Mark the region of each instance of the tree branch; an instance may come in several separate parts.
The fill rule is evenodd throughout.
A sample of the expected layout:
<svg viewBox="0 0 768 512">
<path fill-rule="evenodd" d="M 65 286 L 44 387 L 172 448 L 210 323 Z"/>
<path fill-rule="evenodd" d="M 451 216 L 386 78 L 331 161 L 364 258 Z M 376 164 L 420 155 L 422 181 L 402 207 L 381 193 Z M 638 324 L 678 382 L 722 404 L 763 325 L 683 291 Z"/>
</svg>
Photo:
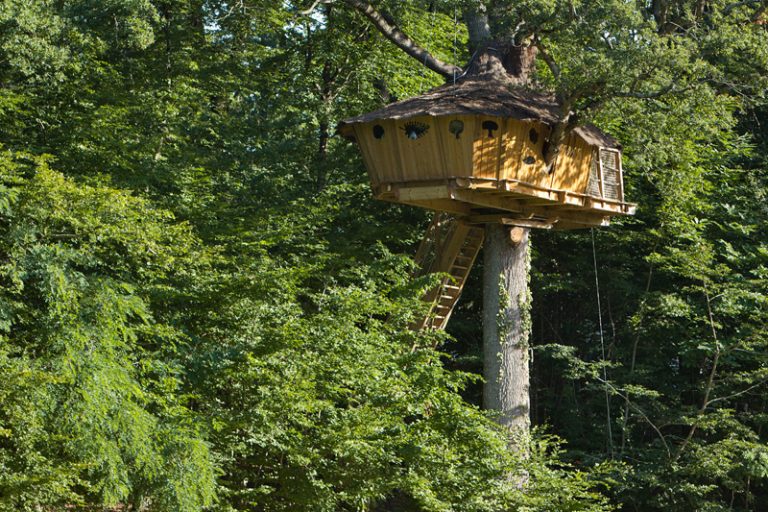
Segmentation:
<svg viewBox="0 0 768 512">
<path fill-rule="evenodd" d="M 318 5 L 323 4 L 327 4 L 331 3 L 332 0 L 314 0 L 311 6 L 306 9 L 299 11 L 299 14 L 305 16 L 312 14 L 312 13 Z"/>
<path fill-rule="evenodd" d="M 704 395 L 701 406 L 697 412 L 696 417 L 686 437 L 678 448 L 677 452 L 672 460 L 675 462 L 679 459 L 693 437 L 698 427 L 697 420 L 705 413 L 707 408 L 710 403 L 710 396 L 714 388 L 714 383 L 720 357 L 722 352 L 716 329 L 711 303 L 711 298 L 705 283 L 704 290 L 709 324 L 715 348 L 715 352 L 712 361 L 712 366 L 707 379 L 704 391 Z"/>
<path fill-rule="evenodd" d="M 760 23 L 763 21 L 762 18 L 765 13 L 768 12 L 768 1 L 763 0 L 760 5 L 753 14 L 750 20 L 753 23 Z"/>
<path fill-rule="evenodd" d="M 566 102 L 560 106 L 564 112 L 564 117 L 554 124 L 547 139 L 543 153 L 544 161 L 547 166 L 547 172 L 551 173 L 554 167 L 555 160 L 559 153 L 563 142 L 570 133 L 578 124 L 577 117 L 570 109 L 570 104 Z"/>
<path fill-rule="evenodd" d="M 561 71 L 559 66 L 554 59 L 548 52 L 546 47 L 538 36 L 535 39 L 535 45 L 538 49 L 540 54 L 552 73 L 555 80 L 559 80 L 561 75 Z"/>
<path fill-rule="evenodd" d="M 747 388 L 729 395 L 712 399 L 707 402 L 706 407 L 708 408 L 712 404 L 719 401 L 728 400 L 740 396 L 768 383 L 768 379 L 765 379 Z"/>
<path fill-rule="evenodd" d="M 643 99 L 656 99 L 664 96 L 668 94 L 676 94 L 688 91 L 703 81 L 704 80 L 698 80 L 683 87 L 678 88 L 676 82 L 673 82 L 666 86 L 665 86 L 658 90 L 650 92 L 634 91 L 619 91 L 614 94 L 615 97 L 619 97 Z"/>
<path fill-rule="evenodd" d="M 674 87 L 670 85 L 659 90 L 651 92 L 631 91 L 625 91 L 627 92 L 620 91 L 615 94 L 616 97 L 621 97 L 643 99 L 655 99 L 663 96 L 673 91 Z"/>
<path fill-rule="evenodd" d="M 621 391 L 608 381 L 596 376 L 596 380 L 608 386 L 615 394 L 624 399 L 626 404 L 634 409 L 658 435 L 669 457 L 671 457 L 671 450 L 664 436 L 659 427 L 650 420 L 640 407 L 630 401 L 629 397 L 629 393 L 622 394 Z"/>
<path fill-rule="evenodd" d="M 628 376 L 630 377 L 634 374 L 636 366 L 639 342 L 641 335 L 641 327 L 645 316 L 645 312 L 644 308 L 647 296 L 650 290 L 653 274 L 653 261 L 649 266 L 648 277 L 646 283 L 645 291 L 641 301 L 639 310 L 640 316 L 637 323 L 635 336 L 633 342 L 629 372 Z M 628 394 L 625 400 L 624 415 L 622 423 L 621 446 L 620 453 L 623 453 L 626 445 L 627 435 L 626 431 L 629 417 L 629 408 L 630 406 Z M 656 250 L 655 244 L 651 254 Z"/>
<path fill-rule="evenodd" d="M 462 69 L 457 66 L 443 62 L 432 55 L 426 50 L 418 45 L 409 37 L 404 33 L 393 23 L 389 21 L 369 3 L 361 0 L 343 0 L 344 3 L 353 8 L 368 18 L 379 31 L 391 42 L 401 49 L 408 55 L 419 61 L 422 65 L 446 78 L 453 78 L 462 74 Z"/>
</svg>

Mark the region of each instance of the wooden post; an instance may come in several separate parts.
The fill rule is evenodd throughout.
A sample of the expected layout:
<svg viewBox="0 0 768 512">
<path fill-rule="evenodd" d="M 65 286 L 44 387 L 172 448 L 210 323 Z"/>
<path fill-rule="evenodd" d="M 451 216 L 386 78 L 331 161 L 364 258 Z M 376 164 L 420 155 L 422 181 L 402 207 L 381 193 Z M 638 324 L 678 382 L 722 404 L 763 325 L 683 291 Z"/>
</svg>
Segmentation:
<svg viewBox="0 0 768 512">
<path fill-rule="evenodd" d="M 483 291 L 483 344 L 484 376 L 483 405 L 485 409 L 499 411 L 499 422 L 510 430 L 510 446 L 515 448 L 515 437 L 528 434 L 530 428 L 529 359 L 530 307 L 529 273 L 530 261 L 528 238 L 530 229 L 497 224 L 486 224 L 485 229 Z"/>
</svg>

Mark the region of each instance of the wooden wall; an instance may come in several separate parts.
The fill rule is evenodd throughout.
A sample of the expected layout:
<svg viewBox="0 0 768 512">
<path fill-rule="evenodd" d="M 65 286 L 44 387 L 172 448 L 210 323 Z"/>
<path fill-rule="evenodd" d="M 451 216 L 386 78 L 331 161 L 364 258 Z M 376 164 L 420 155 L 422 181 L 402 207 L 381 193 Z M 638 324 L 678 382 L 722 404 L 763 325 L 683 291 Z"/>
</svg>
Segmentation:
<svg viewBox="0 0 768 512">
<path fill-rule="evenodd" d="M 500 179 L 513 179 L 543 187 L 548 187 L 552 177 L 546 173 L 546 168 L 544 164 L 542 151 L 544 142 L 549 133 L 549 129 L 544 124 L 536 122 L 524 122 L 508 119 L 503 144 L 504 148 L 502 169 L 500 175 Z"/>
<path fill-rule="evenodd" d="M 472 175 L 473 155 L 472 147 L 468 142 L 475 130 L 475 116 L 455 116 L 440 118 L 422 116 L 403 120 L 385 120 L 372 123 L 354 125 L 355 136 L 363 152 L 363 156 L 373 184 L 392 182 L 430 180 L 452 177 L 468 177 Z M 421 123 L 428 126 L 428 130 L 419 138 L 412 140 L 407 137 L 405 129 L 408 123 Z M 458 138 L 449 131 L 449 125 L 454 119 L 464 122 L 464 127 Z M 379 138 L 374 137 L 374 128 L 377 124 L 382 127 L 384 134 Z"/>
<path fill-rule="evenodd" d="M 586 193 L 592 159 L 596 158 L 597 148 L 589 145 L 579 136 L 572 132 L 566 139 L 565 143 L 561 149 L 556 161 L 555 168 L 549 188 L 564 190 L 580 193 Z"/>
<path fill-rule="evenodd" d="M 565 190 L 582 193 L 586 191 L 593 148 L 576 134 L 570 134 L 560 152 L 553 173 L 547 173 L 542 154 L 544 144 L 550 129 L 542 123 L 521 121 L 488 116 L 475 116 L 463 115 L 439 117 L 422 116 L 403 120 L 387 120 L 354 125 L 354 134 L 360 146 L 373 186 L 389 182 L 424 181 L 460 177 L 470 177 L 496 180 L 515 179 L 541 187 Z M 415 123 L 429 127 L 419 138 L 409 139 L 406 132 L 408 126 Z M 456 136 L 456 123 L 463 123 L 463 130 Z M 451 127 L 453 121 L 455 126 L 452 134 Z"/>
</svg>

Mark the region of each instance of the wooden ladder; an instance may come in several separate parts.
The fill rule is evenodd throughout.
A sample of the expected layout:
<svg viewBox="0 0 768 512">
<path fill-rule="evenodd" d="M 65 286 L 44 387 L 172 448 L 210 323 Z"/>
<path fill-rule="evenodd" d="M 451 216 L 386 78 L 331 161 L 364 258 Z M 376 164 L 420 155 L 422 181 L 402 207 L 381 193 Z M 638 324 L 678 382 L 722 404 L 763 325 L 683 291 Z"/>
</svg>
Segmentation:
<svg viewBox="0 0 768 512">
<path fill-rule="evenodd" d="M 482 245 L 484 237 L 484 228 L 466 224 L 443 212 L 437 212 L 428 228 L 417 252 L 416 261 L 419 266 L 418 276 L 433 273 L 443 273 L 448 274 L 435 289 L 431 290 L 425 295 L 424 300 L 431 304 L 427 316 L 411 325 L 415 329 L 444 329 L 460 296 L 469 273 Z"/>
</svg>

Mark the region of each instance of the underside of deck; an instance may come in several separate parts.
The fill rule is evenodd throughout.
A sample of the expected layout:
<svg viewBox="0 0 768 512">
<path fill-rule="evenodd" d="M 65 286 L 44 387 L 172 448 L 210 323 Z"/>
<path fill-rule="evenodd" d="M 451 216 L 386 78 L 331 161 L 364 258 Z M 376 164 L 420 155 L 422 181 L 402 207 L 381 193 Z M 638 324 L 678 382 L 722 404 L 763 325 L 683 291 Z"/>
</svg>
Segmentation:
<svg viewBox="0 0 768 512">
<path fill-rule="evenodd" d="M 609 225 L 611 217 L 622 215 L 634 215 L 636 205 L 562 190 L 550 189 L 515 180 L 502 180 L 458 177 L 438 180 L 382 183 L 374 188 L 375 197 L 381 200 L 406 204 L 453 214 L 469 224 L 481 224 L 499 222 L 515 226 L 549 229 L 574 229 Z"/>
</svg>

